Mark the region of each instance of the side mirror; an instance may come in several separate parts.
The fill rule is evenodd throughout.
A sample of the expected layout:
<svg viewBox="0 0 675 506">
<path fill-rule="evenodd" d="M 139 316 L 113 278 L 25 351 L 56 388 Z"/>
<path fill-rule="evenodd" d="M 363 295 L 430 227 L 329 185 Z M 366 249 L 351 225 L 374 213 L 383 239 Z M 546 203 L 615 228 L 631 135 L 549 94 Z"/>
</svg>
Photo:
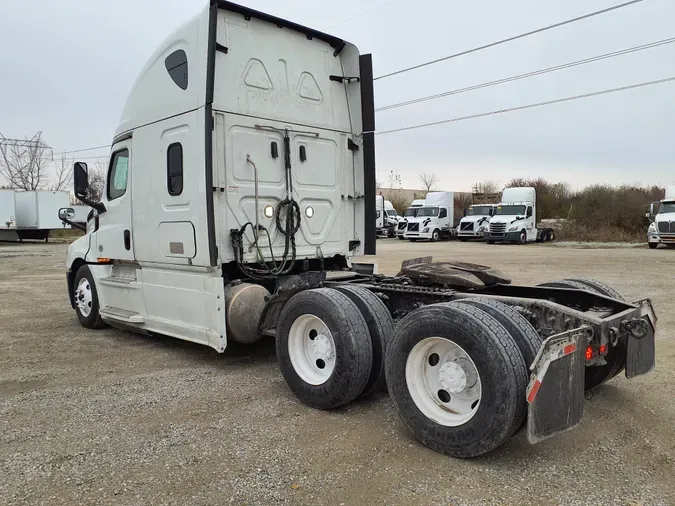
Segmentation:
<svg viewBox="0 0 675 506">
<path fill-rule="evenodd" d="M 651 219 L 652 215 L 652 213 L 651 212 L 647 212 L 646 214 L 645 212 L 645 217 L 649 219 Z"/>
<path fill-rule="evenodd" d="M 75 216 L 75 212 L 73 208 L 61 208 L 58 213 L 59 219 L 63 220 L 61 221 L 72 220 Z"/>
<path fill-rule="evenodd" d="M 86 197 L 89 186 L 88 177 L 88 168 L 86 163 L 80 162 L 76 162 L 74 165 L 74 190 L 76 197 Z"/>
<path fill-rule="evenodd" d="M 649 212 L 650 215 L 652 215 L 656 214 L 656 207 L 655 203 L 650 203 Z"/>
</svg>

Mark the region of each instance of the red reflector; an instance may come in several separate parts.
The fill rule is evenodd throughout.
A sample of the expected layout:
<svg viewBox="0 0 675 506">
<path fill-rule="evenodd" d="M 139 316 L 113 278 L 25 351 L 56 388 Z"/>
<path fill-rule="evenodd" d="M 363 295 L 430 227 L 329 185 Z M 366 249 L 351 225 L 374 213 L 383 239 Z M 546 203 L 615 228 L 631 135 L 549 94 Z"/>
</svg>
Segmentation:
<svg viewBox="0 0 675 506">
<path fill-rule="evenodd" d="M 541 382 L 538 380 L 536 380 L 530 391 L 527 399 L 528 403 L 532 403 L 537 394 L 537 393 L 541 386 Z"/>
<path fill-rule="evenodd" d="M 604 355 L 607 351 L 607 346 L 605 345 L 601 345 L 599 350 L 601 354 L 603 354 Z"/>
<path fill-rule="evenodd" d="M 576 344 L 568 344 L 570 345 L 566 345 L 563 350 L 563 353 L 565 356 L 570 354 L 576 351 Z"/>
<path fill-rule="evenodd" d="M 593 356 L 593 348 L 590 346 L 588 346 L 585 352 L 585 356 L 586 360 L 591 360 Z"/>
</svg>

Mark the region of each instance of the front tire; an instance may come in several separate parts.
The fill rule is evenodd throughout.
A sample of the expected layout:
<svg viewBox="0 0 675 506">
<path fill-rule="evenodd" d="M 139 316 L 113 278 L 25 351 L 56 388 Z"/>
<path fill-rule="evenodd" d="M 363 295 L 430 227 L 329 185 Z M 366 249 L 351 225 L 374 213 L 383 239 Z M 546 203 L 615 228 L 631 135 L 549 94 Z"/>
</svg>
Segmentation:
<svg viewBox="0 0 675 506">
<path fill-rule="evenodd" d="M 399 323 L 386 356 L 386 380 L 390 395 L 399 414 L 405 424 L 423 444 L 434 450 L 454 457 L 467 458 L 478 456 L 497 448 L 521 426 L 526 414 L 525 390 L 528 378 L 526 365 L 515 343 L 501 324 L 487 313 L 477 308 L 464 305 L 434 304 L 413 311 Z"/>
<path fill-rule="evenodd" d="M 83 264 L 77 271 L 73 285 L 74 289 L 74 297 L 76 314 L 81 325 L 86 328 L 93 329 L 101 329 L 107 326 L 100 316 L 99 309 L 100 309 L 97 291 L 93 276 L 88 266 Z"/>
<path fill-rule="evenodd" d="M 658 243 L 654 243 L 650 242 L 651 243 L 648 243 L 649 248 L 652 249 L 656 249 L 658 247 Z"/>
<path fill-rule="evenodd" d="M 431 237 L 432 242 L 438 242 L 440 239 L 440 231 L 437 229 L 435 229 L 432 233 L 432 239 Z"/>
<path fill-rule="evenodd" d="M 319 409 L 331 409 L 351 402 L 363 392 L 369 380 L 373 358 L 371 339 L 365 318 L 354 303 L 345 295 L 333 289 L 323 288 L 303 291 L 291 297 L 280 313 L 276 343 L 276 351 L 282 374 L 288 385 L 301 402 L 311 407 Z"/>
<path fill-rule="evenodd" d="M 518 238 L 518 244 L 523 245 L 527 243 L 527 234 L 525 230 L 522 230 Z"/>
</svg>

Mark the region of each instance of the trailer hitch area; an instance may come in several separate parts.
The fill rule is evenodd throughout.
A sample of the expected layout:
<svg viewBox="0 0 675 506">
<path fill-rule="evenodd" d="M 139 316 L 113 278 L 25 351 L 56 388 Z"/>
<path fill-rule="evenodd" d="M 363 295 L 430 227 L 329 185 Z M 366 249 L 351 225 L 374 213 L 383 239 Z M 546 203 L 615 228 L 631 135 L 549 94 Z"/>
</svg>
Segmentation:
<svg viewBox="0 0 675 506">
<path fill-rule="evenodd" d="M 593 329 L 588 326 L 583 326 L 551 336 L 544 341 L 531 367 L 531 378 L 526 391 L 528 406 L 527 432 L 529 442 L 534 444 L 570 429 L 579 423 L 583 415 L 585 368 L 585 350 L 593 335 Z"/>
</svg>

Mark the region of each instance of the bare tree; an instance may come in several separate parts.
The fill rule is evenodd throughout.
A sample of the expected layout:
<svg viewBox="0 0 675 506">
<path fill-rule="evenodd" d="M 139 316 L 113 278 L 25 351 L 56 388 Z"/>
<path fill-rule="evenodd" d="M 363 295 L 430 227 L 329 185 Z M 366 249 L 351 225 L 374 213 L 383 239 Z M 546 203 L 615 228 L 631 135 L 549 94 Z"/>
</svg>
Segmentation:
<svg viewBox="0 0 675 506">
<path fill-rule="evenodd" d="M 0 133 L 0 175 L 6 179 L 10 187 L 29 191 L 43 189 L 48 185 L 48 167 L 52 157 L 51 149 L 41 139 L 42 132 L 38 132 L 35 136 L 19 143 L 9 141 Z"/>
<path fill-rule="evenodd" d="M 99 202 L 102 198 L 105 186 L 105 175 L 107 170 L 107 166 L 105 162 L 100 162 L 100 161 L 88 167 L 88 178 L 89 186 L 87 194 L 88 199 L 94 202 Z"/>
<path fill-rule="evenodd" d="M 418 177 L 423 186 L 423 189 L 428 193 L 436 190 L 438 186 L 439 180 L 437 174 L 433 173 L 428 173 L 424 172 L 426 173 L 421 173 Z"/>
<path fill-rule="evenodd" d="M 483 182 L 475 184 L 474 187 L 474 193 L 485 194 L 499 193 L 500 191 L 499 185 L 496 181 L 488 180 Z"/>
<path fill-rule="evenodd" d="M 389 185 L 389 189 L 398 189 L 402 188 L 402 184 L 401 177 L 399 173 L 394 172 L 394 170 L 391 170 L 389 175 L 388 177 Z"/>
<path fill-rule="evenodd" d="M 69 190 L 72 183 L 73 177 L 72 162 L 63 155 L 55 164 L 55 181 L 50 186 L 51 191 L 62 191 Z"/>
</svg>

